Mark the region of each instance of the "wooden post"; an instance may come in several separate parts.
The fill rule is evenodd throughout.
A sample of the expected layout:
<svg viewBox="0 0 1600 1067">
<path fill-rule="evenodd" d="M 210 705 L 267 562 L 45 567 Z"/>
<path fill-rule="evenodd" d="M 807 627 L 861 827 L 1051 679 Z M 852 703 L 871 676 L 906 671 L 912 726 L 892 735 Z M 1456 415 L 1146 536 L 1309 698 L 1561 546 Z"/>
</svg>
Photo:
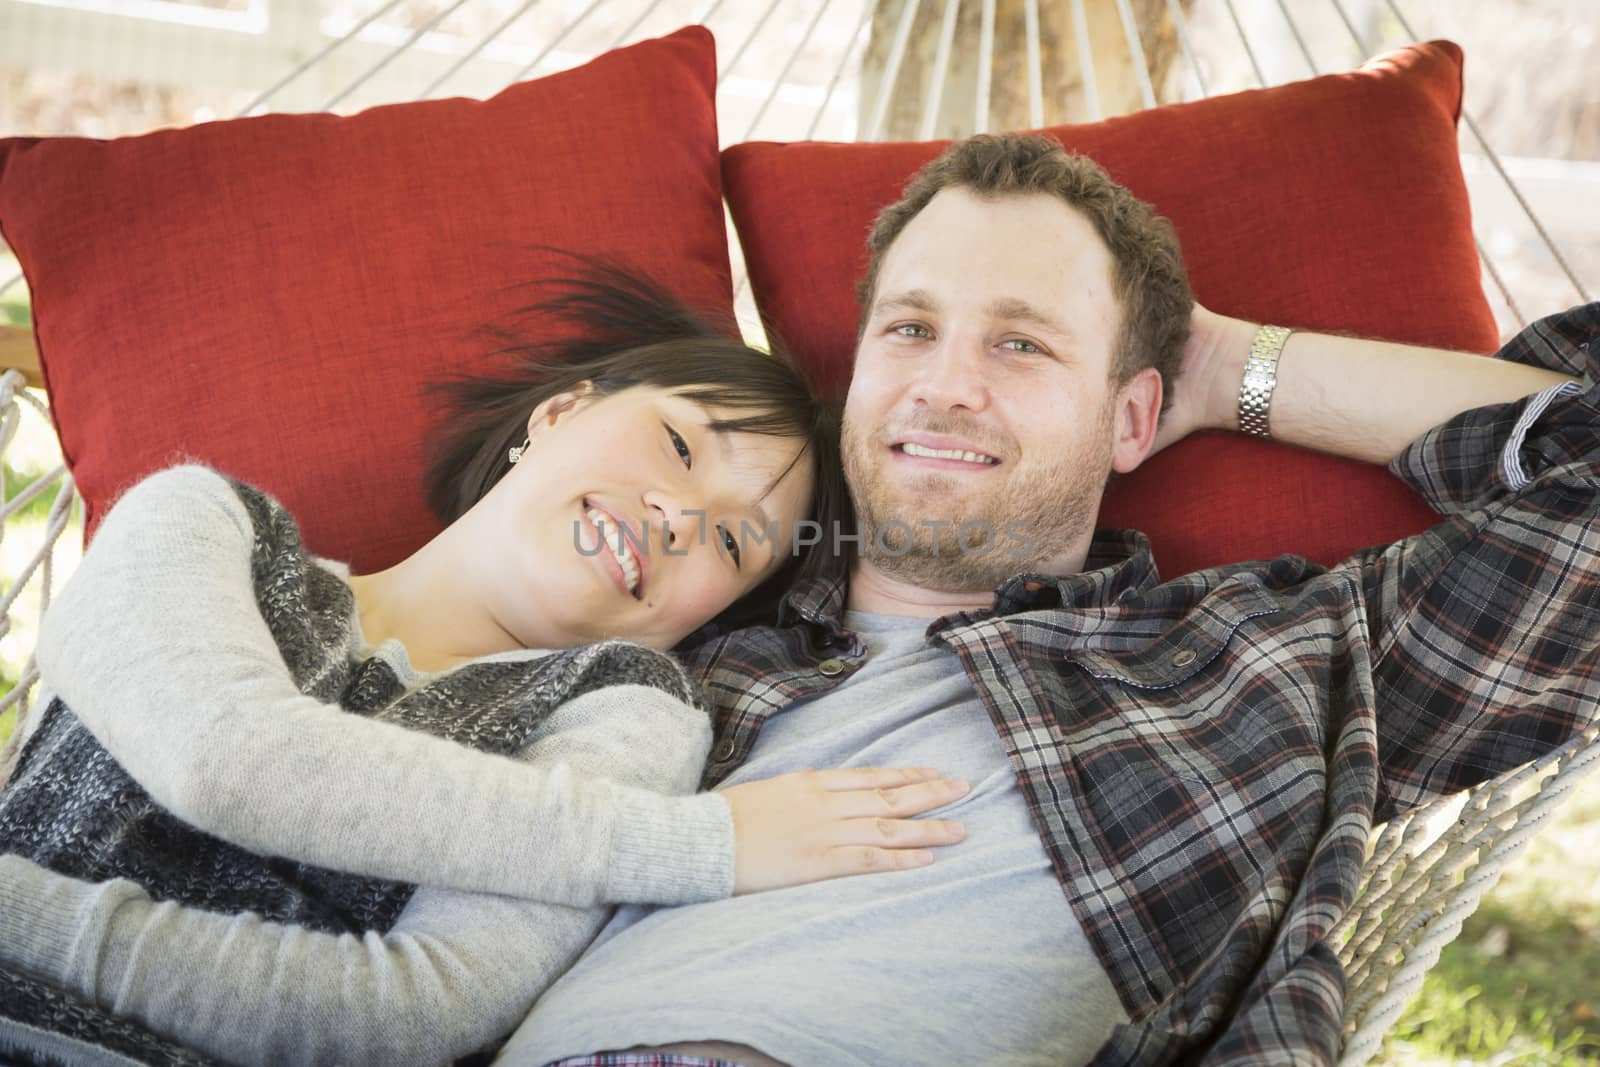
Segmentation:
<svg viewBox="0 0 1600 1067">
<path fill-rule="evenodd" d="M 1115 0 L 1083 0 L 1100 115 L 1090 113 L 1071 0 L 1038 0 L 1039 46 L 1041 60 L 1043 125 L 1090 121 L 1143 108 L 1136 63 Z M 1025 0 L 995 0 L 993 67 L 987 128 L 990 132 L 1031 128 Z M 921 139 L 923 107 L 945 16 L 947 0 L 920 0 L 880 135 L 883 140 Z M 960 0 L 951 56 L 932 136 L 956 138 L 975 131 L 983 0 Z M 870 124 L 899 23 L 908 0 L 875 0 L 870 44 L 863 58 L 859 139 L 871 138 Z M 1129 0 L 1158 103 L 1167 101 L 1166 75 L 1180 53 L 1176 31 L 1165 0 Z M 1180 0 L 1185 12 L 1193 0 Z"/>
<path fill-rule="evenodd" d="M 27 329 L 11 326 L 0 326 L 0 372 L 13 368 L 22 371 L 26 377 L 29 385 L 42 387 L 42 375 L 32 333 Z"/>
</svg>

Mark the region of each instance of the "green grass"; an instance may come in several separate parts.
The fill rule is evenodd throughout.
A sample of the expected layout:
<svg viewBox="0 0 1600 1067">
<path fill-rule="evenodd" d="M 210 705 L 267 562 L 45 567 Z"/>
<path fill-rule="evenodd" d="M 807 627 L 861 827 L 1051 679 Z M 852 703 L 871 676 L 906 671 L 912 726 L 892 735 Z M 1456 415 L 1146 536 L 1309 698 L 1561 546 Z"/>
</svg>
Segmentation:
<svg viewBox="0 0 1600 1067">
<path fill-rule="evenodd" d="M 46 488 L 6 521 L 24 524 L 45 522 L 60 485 L 59 481 Z M 4 485 L 5 499 L 10 500 L 16 497 L 36 479 L 37 474 L 33 472 L 18 472 L 7 463 L 0 472 Z"/>
<path fill-rule="evenodd" d="M 1445 949 L 1418 997 L 1395 1026 L 1377 1062 L 1402 1067 L 1487 1063 L 1558 1067 L 1600 1064 L 1600 772 L 1590 773 L 1464 925 L 1461 936 Z"/>
<path fill-rule="evenodd" d="M 1569 1067 L 1600 1062 L 1600 906 L 1545 911 L 1496 899 L 1488 901 L 1464 924 L 1461 937 L 1445 950 L 1419 996 L 1394 1029 L 1389 1041 L 1392 1062 L 1490 1061 Z"/>
<path fill-rule="evenodd" d="M 0 296 L 0 324 L 21 327 L 28 327 L 32 324 L 29 294 L 25 283 L 18 283 Z M 0 252 L 0 285 L 4 284 L 17 274 L 18 266 L 15 257 L 7 252 Z"/>
</svg>

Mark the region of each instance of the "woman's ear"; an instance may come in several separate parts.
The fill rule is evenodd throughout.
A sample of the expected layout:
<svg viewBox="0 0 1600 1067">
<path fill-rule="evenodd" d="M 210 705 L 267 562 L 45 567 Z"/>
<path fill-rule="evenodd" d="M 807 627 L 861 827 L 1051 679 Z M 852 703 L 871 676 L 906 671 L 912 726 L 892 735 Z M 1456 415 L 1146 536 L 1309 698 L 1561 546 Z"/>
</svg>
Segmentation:
<svg viewBox="0 0 1600 1067">
<path fill-rule="evenodd" d="M 587 406 L 596 396 L 593 381 L 583 380 L 570 388 L 547 398 L 535 407 L 529 418 L 527 429 L 530 440 L 546 426 L 553 427 L 565 418 Z"/>
</svg>

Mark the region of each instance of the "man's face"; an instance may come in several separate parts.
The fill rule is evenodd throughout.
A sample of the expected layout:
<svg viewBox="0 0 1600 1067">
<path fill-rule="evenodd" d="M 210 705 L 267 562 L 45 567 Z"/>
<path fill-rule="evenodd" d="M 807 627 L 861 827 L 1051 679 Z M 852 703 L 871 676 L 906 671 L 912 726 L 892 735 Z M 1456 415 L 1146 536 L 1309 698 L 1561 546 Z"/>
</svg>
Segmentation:
<svg viewBox="0 0 1600 1067">
<path fill-rule="evenodd" d="M 1128 445 L 1124 397 L 1109 380 L 1121 312 L 1112 293 L 1112 257 L 1089 221 L 1057 198 L 1037 193 L 988 199 L 956 187 L 941 192 L 907 225 L 883 258 L 872 308 L 858 350 L 844 420 L 845 467 L 863 527 L 862 561 L 890 576 L 934 590 L 984 591 L 1018 571 L 1068 573 L 1081 567 L 1108 472 L 1138 464 Z"/>
</svg>

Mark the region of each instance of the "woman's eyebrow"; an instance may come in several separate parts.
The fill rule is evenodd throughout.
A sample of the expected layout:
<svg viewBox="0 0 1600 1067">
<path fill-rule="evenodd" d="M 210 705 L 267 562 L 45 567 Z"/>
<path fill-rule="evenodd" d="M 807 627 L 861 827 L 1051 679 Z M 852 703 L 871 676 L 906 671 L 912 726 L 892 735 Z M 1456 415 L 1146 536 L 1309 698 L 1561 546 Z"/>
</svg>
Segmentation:
<svg viewBox="0 0 1600 1067">
<path fill-rule="evenodd" d="M 717 427 L 713 424 L 709 428 L 712 432 L 712 436 L 717 440 L 722 462 L 731 468 L 735 466 L 737 454 L 730 436 L 731 432 Z M 759 521 L 761 530 L 765 533 L 772 525 L 772 520 L 760 501 L 776 487 L 777 482 L 782 480 L 781 474 L 751 506 Z"/>
</svg>

